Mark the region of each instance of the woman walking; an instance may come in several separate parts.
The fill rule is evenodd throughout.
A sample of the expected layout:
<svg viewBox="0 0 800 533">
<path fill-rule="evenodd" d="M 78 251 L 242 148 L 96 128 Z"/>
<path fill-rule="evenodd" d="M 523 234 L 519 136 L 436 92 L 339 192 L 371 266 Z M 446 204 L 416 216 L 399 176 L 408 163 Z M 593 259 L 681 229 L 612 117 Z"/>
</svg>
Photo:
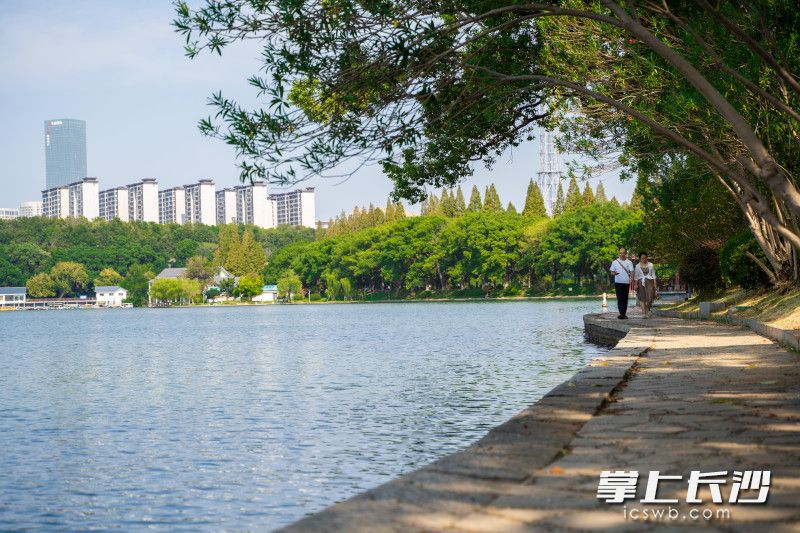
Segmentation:
<svg viewBox="0 0 800 533">
<path fill-rule="evenodd" d="M 636 284 L 636 292 L 637 302 L 641 308 L 645 318 L 651 317 L 651 306 L 657 295 L 656 277 L 653 264 L 649 262 L 648 254 L 644 252 L 639 254 L 639 263 L 635 266 L 634 277 Z"/>
</svg>

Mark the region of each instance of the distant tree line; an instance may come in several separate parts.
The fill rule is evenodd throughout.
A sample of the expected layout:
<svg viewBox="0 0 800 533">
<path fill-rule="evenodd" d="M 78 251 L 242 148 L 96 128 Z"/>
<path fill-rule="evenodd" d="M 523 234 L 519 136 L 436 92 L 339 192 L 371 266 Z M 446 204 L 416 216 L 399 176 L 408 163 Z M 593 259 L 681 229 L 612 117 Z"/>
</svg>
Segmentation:
<svg viewBox="0 0 800 533">
<path fill-rule="evenodd" d="M 230 225 L 217 226 L 91 221 L 76 219 L 49 219 L 42 216 L 12 220 L 0 220 L 0 286 L 28 286 L 31 297 L 76 296 L 85 293 L 100 285 L 121 285 L 129 291 L 129 299 L 137 305 L 146 304 L 148 281 L 164 268 L 171 266 L 191 267 L 189 278 L 204 283 L 210 278 L 214 265 L 221 264 L 237 275 L 254 272 L 260 275 L 269 255 L 292 243 L 310 241 L 316 237 L 314 229 L 283 226 L 271 229 Z M 218 251 L 220 240 L 226 252 Z M 235 232 L 237 244 L 232 244 Z"/>
<path fill-rule="evenodd" d="M 264 273 L 268 281 L 278 280 L 291 270 L 310 291 L 324 293 L 330 301 L 379 294 L 398 296 L 425 292 L 444 293 L 456 292 L 482 294 L 504 291 L 509 294 L 540 293 L 557 290 L 565 284 L 575 285 L 578 290 L 594 291 L 608 283 L 607 266 L 620 244 L 628 241 L 641 222 L 641 211 L 606 200 L 601 185 L 596 192 L 587 186 L 584 193 L 567 194 L 571 201 L 555 219 L 548 218 L 541 192 L 536 182 L 530 181 L 522 214 L 512 207 L 504 209 L 494 186 L 488 186 L 483 197 L 474 187 L 467 205 L 461 189 L 445 190 L 439 195 L 430 193 L 422 206 L 422 215 L 378 223 L 373 210 L 356 209 L 350 216 L 338 219 L 359 229 L 338 232 L 324 235 L 316 241 L 291 245 L 272 255 Z M 571 180 L 570 189 L 578 190 L 577 183 Z"/>
</svg>

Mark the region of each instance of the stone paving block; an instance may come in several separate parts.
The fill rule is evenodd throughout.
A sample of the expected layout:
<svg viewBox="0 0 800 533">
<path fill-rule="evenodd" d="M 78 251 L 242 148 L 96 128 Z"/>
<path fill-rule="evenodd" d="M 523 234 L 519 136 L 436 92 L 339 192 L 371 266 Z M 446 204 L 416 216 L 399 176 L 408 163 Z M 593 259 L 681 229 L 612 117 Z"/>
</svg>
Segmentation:
<svg viewBox="0 0 800 533">
<path fill-rule="evenodd" d="M 520 455 L 525 457 L 532 462 L 540 462 L 544 464 L 551 461 L 557 454 L 569 444 L 569 439 L 552 439 L 539 437 L 535 438 L 514 433 L 499 432 L 493 431 L 468 449 L 485 453 Z"/>
<path fill-rule="evenodd" d="M 454 524 L 453 528 L 458 531 L 477 532 L 489 532 L 494 533 L 498 532 L 509 533 L 530 533 L 538 530 L 533 527 L 519 521 L 503 517 L 482 512 L 471 514 L 463 518 Z"/>
<path fill-rule="evenodd" d="M 508 421 L 494 428 L 491 432 L 510 433 L 541 438 L 549 440 L 569 441 L 574 433 L 584 424 L 584 415 L 581 411 L 549 405 L 547 409 L 538 408 L 534 410 L 527 410 L 520 413 Z M 572 419 L 577 416 L 577 420 Z"/>
<path fill-rule="evenodd" d="M 553 529 L 567 531 L 614 531 L 625 532 L 642 531 L 642 524 L 626 520 L 621 509 L 611 508 L 607 509 L 577 512 L 554 516 L 549 516 L 541 522 L 541 526 L 547 526 L 548 529 L 540 527 L 539 531 Z"/>
<path fill-rule="evenodd" d="M 491 512 L 499 513 L 508 510 L 522 510 L 529 509 L 533 510 L 552 509 L 558 510 L 583 509 L 593 509 L 601 506 L 596 497 L 594 491 L 588 493 L 583 491 L 579 492 L 538 485 L 521 485 L 506 492 L 490 503 L 489 508 Z M 516 516 L 523 516 L 521 513 Z"/>
<path fill-rule="evenodd" d="M 470 448 L 445 457 L 432 464 L 429 468 L 442 472 L 464 475 L 491 480 L 500 480 L 521 482 L 535 472 L 541 463 L 553 458 L 555 454 L 543 460 L 532 459 L 528 456 L 490 451 L 486 451 L 478 448 Z"/>
</svg>

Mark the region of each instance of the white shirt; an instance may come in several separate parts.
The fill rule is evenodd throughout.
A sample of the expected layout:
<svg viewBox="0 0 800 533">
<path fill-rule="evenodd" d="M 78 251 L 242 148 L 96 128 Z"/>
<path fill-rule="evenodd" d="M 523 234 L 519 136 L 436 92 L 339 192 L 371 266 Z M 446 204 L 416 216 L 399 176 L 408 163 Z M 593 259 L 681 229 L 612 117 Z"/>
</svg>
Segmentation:
<svg viewBox="0 0 800 533">
<path fill-rule="evenodd" d="M 616 258 L 612 263 L 610 269 L 612 273 L 616 271 L 614 282 L 617 283 L 630 283 L 630 274 L 634 269 L 633 263 L 628 259 L 623 260 Z"/>
<path fill-rule="evenodd" d="M 641 263 L 637 264 L 634 273 L 634 278 L 637 284 L 644 286 L 645 282 L 644 280 L 647 279 L 655 280 L 656 278 L 654 267 L 652 262 L 648 262 L 649 272 L 645 275 L 642 270 Z"/>
</svg>

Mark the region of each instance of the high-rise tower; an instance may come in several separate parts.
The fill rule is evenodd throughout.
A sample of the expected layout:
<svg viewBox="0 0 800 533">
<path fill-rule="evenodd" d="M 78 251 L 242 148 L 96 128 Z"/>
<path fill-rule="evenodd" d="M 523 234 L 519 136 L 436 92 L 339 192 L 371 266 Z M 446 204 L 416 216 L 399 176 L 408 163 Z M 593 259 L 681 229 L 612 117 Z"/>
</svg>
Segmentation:
<svg viewBox="0 0 800 533">
<path fill-rule="evenodd" d="M 46 181 L 45 190 L 64 186 L 81 181 L 87 176 L 86 124 L 84 120 L 68 119 L 56 119 L 44 121 L 46 170 Z"/>
</svg>

